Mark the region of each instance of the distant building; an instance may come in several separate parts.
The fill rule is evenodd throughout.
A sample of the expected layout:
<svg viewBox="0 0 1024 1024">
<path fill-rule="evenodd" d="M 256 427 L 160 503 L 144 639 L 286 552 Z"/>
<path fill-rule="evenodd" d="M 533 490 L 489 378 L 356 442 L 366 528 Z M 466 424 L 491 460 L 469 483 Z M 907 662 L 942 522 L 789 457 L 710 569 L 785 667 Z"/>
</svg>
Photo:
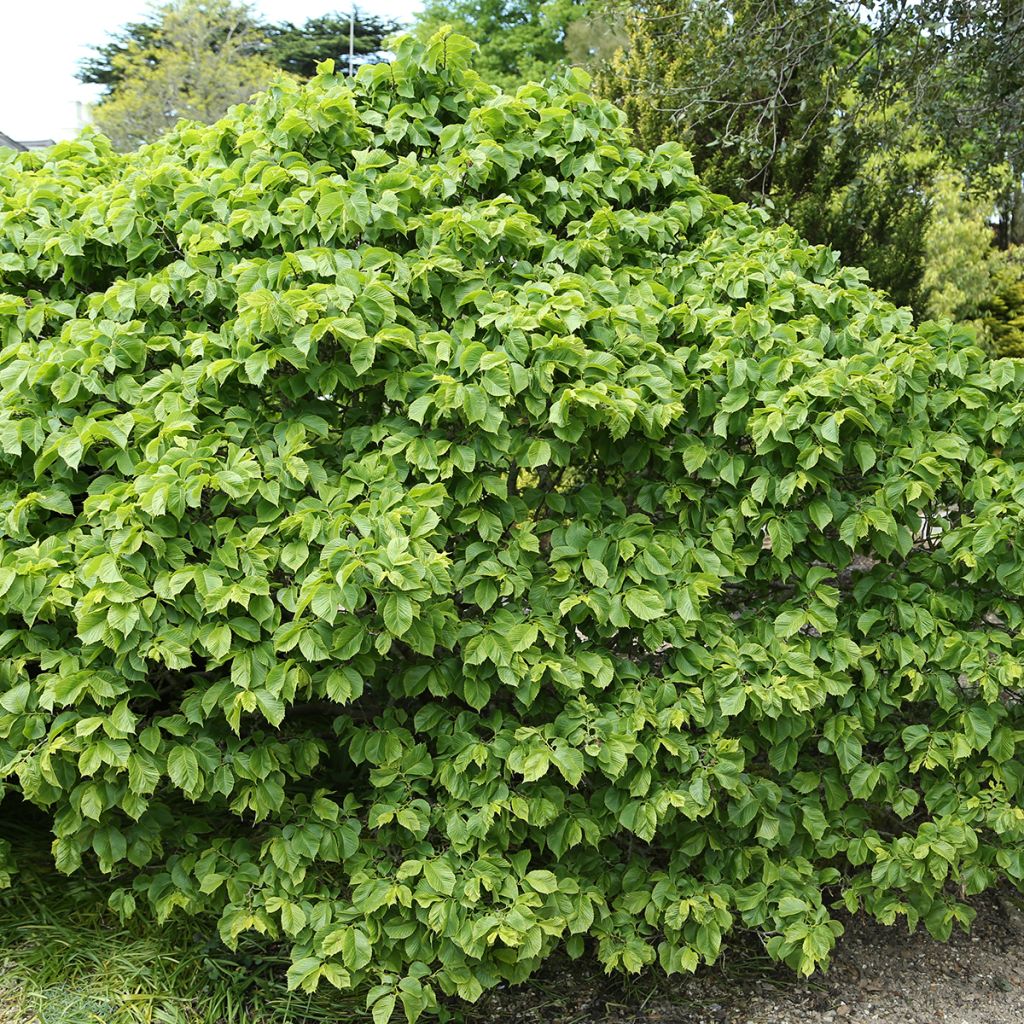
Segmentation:
<svg viewBox="0 0 1024 1024">
<path fill-rule="evenodd" d="M 0 131 L 0 148 L 7 148 L 19 151 L 26 151 L 34 149 L 42 149 L 54 145 L 54 140 L 50 139 L 19 141 L 13 139 Z"/>
</svg>

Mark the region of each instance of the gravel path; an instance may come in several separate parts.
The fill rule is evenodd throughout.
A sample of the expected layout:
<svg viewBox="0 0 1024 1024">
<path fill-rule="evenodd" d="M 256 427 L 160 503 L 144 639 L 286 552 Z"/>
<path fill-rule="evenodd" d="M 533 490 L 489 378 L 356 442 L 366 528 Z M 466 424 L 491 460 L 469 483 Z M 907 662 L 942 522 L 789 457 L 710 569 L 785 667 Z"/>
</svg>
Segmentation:
<svg viewBox="0 0 1024 1024">
<path fill-rule="evenodd" d="M 568 973 L 542 984 L 541 994 L 522 988 L 492 995 L 469 1020 L 474 1024 L 720 1024 L 1024 1024 L 1024 915 L 1008 897 L 987 895 L 972 902 L 979 913 L 969 935 L 955 932 L 948 943 L 936 943 L 922 930 L 909 936 L 904 926 L 889 928 L 865 921 L 848 922 L 828 974 L 802 982 L 781 971 L 751 972 L 737 953 L 732 961 L 695 978 L 673 979 L 646 991 L 642 982 L 621 991 L 597 977 L 585 979 Z"/>
<path fill-rule="evenodd" d="M 793 985 L 770 992 L 757 984 L 745 999 L 734 1001 L 724 1019 L 739 1024 L 840 1024 L 1022 1024 L 1024 1020 L 1024 935 L 1016 909 L 997 899 L 978 901 L 979 913 L 970 935 L 955 933 L 948 944 L 935 943 L 923 931 L 909 936 L 904 929 L 857 924 L 841 940 L 832 969 L 814 986 Z"/>
</svg>

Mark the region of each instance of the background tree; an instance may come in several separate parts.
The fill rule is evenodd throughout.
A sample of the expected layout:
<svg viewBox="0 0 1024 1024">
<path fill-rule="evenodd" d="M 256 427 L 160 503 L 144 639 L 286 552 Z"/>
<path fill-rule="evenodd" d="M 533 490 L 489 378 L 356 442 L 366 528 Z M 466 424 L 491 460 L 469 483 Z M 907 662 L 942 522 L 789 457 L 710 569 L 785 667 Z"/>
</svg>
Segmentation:
<svg viewBox="0 0 1024 1024">
<path fill-rule="evenodd" d="M 993 275 L 993 292 L 982 305 L 982 322 L 987 340 L 994 352 L 1000 356 L 1024 357 L 1024 259 L 1019 255 L 1019 249 L 1007 251 L 1007 257 Z"/>
<path fill-rule="evenodd" d="M 874 279 L 901 303 L 913 302 L 919 287 L 920 263 L 907 261 L 907 251 L 919 251 L 922 222 L 926 215 L 921 160 L 905 158 L 922 150 L 925 139 L 908 133 L 905 108 L 871 107 L 883 53 L 871 29 L 835 0 L 746 0 L 726 6 L 699 0 L 686 4 L 657 0 L 632 5 L 623 25 L 628 44 L 600 68 L 600 88 L 624 107 L 643 143 L 650 145 L 677 138 L 692 151 L 696 168 L 709 185 L 737 200 L 773 205 L 776 220 L 789 222 L 812 241 L 834 244 L 849 261 L 868 267 Z"/>
<path fill-rule="evenodd" d="M 977 318 L 982 302 L 993 292 L 993 278 L 998 269 L 998 252 L 992 247 L 992 230 L 987 221 L 994 205 L 991 192 L 970 193 L 961 172 L 945 169 L 937 175 L 930 194 L 934 210 L 924 233 L 925 267 L 922 283 L 925 293 L 925 306 L 929 315 L 963 320 Z"/>
<path fill-rule="evenodd" d="M 179 0 L 161 7 L 147 41 L 127 40 L 122 51 L 111 57 L 115 80 L 107 96 L 94 108 L 93 117 L 98 127 L 111 138 L 116 147 L 125 150 L 155 138 L 182 118 L 209 123 L 223 115 L 231 105 L 244 101 L 282 73 L 257 52 L 264 40 L 245 7 L 226 0 Z"/>
<path fill-rule="evenodd" d="M 707 183 L 737 198 L 763 201 L 777 193 L 788 166 L 801 179 L 808 154 L 825 141 L 811 129 L 828 123 L 839 104 L 844 66 L 864 48 L 867 32 L 829 0 L 773 3 L 768 0 L 744 0 L 728 6 L 701 0 L 680 4 L 671 0 L 651 0 L 631 5 L 623 25 L 628 42 L 599 78 L 604 91 L 622 104 L 642 142 L 651 146 L 672 138 L 686 142 Z"/>
<path fill-rule="evenodd" d="M 913 44 L 900 55 L 900 65 L 890 70 L 892 88 L 900 88 L 913 98 L 915 110 L 969 177 L 1002 178 L 994 194 L 996 240 L 1001 248 L 1024 242 L 1024 6 L 1019 0 L 927 0 L 905 8 L 889 0 L 879 8 L 882 31 L 902 19 L 918 28 Z"/>
<path fill-rule="evenodd" d="M 993 198 L 1001 192 L 996 185 L 971 190 L 962 171 L 946 168 L 938 174 L 929 194 L 931 210 L 924 234 L 923 285 L 924 310 L 928 316 L 949 318 L 970 323 L 975 328 L 982 344 L 997 356 L 1024 357 L 1024 247 L 1013 246 L 1003 249 L 993 245 Z"/>
<path fill-rule="evenodd" d="M 77 79 L 86 84 L 105 85 L 107 93 L 124 78 L 123 61 L 129 53 L 150 52 L 154 55 L 160 44 L 158 37 L 159 16 L 155 15 L 148 20 L 129 23 L 112 37 L 109 42 L 92 47 L 92 54 L 80 61 L 76 75 Z"/>
<path fill-rule="evenodd" d="M 935 0 L 911 6 L 885 0 L 875 6 L 842 0 L 743 0 L 725 5 L 703 1 L 642 0 L 629 6 L 624 19 L 625 46 L 601 68 L 600 88 L 625 107 L 637 132 L 647 145 L 678 138 L 693 151 L 696 169 L 714 187 L 735 198 L 774 205 L 776 219 L 791 222 L 810 240 L 837 246 L 846 260 L 868 267 L 873 279 L 897 300 L 923 310 L 924 230 L 932 211 L 927 194 L 937 169 L 947 162 L 963 168 L 973 190 L 994 183 L 996 166 L 1011 168 L 994 202 L 1000 212 L 996 235 L 1004 245 L 1016 238 L 1024 148 L 1021 144 L 1022 63 L 1019 10 L 990 0 Z"/>
<path fill-rule="evenodd" d="M 235 25 L 244 24 L 247 29 L 246 45 L 250 54 L 261 56 L 272 65 L 303 78 L 311 77 L 320 61 L 348 56 L 350 41 L 350 14 L 332 13 L 308 19 L 302 24 L 262 22 L 248 6 L 235 3 Z M 123 80 L 125 71 L 124 57 L 144 53 L 155 67 L 166 40 L 160 29 L 163 14 L 159 11 L 150 19 L 128 24 L 107 43 L 93 47 L 93 54 L 80 63 L 77 78 L 84 83 L 105 85 L 108 91 Z M 355 30 L 354 49 L 357 65 L 385 58 L 384 40 L 402 27 L 398 21 L 366 13 L 357 7 L 355 11 Z M 229 26 L 224 24 L 222 31 L 211 34 L 211 46 L 223 45 Z M 347 73 L 347 62 L 338 61 L 338 72 Z"/>
<path fill-rule="evenodd" d="M 614 12 L 606 12 L 590 3 L 590 13 L 582 13 L 572 19 L 565 27 L 565 48 L 568 59 L 572 64 L 585 66 L 611 59 L 615 53 L 628 43 L 624 28 L 624 17 Z"/>
<path fill-rule="evenodd" d="M 261 25 L 267 44 L 263 53 L 267 60 L 286 71 L 302 78 L 310 78 L 315 74 L 317 65 L 327 59 L 336 59 L 338 72 L 345 73 L 349 70 L 346 58 L 350 48 L 350 14 L 333 13 L 308 20 L 301 25 L 289 23 Z M 384 40 L 401 29 L 401 22 L 370 14 L 355 8 L 354 39 L 355 67 L 385 59 Z"/>
<path fill-rule="evenodd" d="M 841 125 L 828 134 L 804 180 L 792 174 L 784 179 L 786 189 L 775 194 L 775 218 L 788 221 L 805 237 L 841 251 L 848 260 L 865 268 L 876 286 L 883 288 L 901 305 L 922 306 L 921 280 L 925 256 L 924 233 L 933 212 L 929 190 L 943 156 L 929 144 L 926 133 L 906 116 L 905 106 L 901 104 L 848 125 L 840 112 L 835 118 Z"/>
</svg>

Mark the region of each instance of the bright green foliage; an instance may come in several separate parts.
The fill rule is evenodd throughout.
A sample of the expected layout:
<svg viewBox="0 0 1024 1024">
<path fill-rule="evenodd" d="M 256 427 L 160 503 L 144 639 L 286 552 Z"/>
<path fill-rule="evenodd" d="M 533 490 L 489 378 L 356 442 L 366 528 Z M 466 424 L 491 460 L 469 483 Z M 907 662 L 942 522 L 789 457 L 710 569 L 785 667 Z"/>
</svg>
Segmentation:
<svg viewBox="0 0 1024 1024">
<path fill-rule="evenodd" d="M 965 319 L 977 316 L 982 303 L 992 291 L 994 272 L 998 265 L 1000 255 L 993 245 L 993 231 L 986 220 L 993 207 L 993 195 L 984 193 L 969 194 L 962 174 L 947 169 L 937 175 L 930 194 L 933 209 L 924 233 L 924 271 L 922 281 L 927 312 L 932 316 Z"/>
<path fill-rule="evenodd" d="M 449 27 L 479 41 L 479 49 L 473 61 L 473 69 L 487 82 L 510 91 L 528 81 L 541 81 L 565 69 L 570 60 L 575 62 L 588 56 L 580 51 L 578 30 L 582 30 L 594 5 L 592 0 L 427 0 L 416 16 L 413 32 L 425 41 L 442 27 Z M 605 24 L 609 19 L 602 12 L 597 18 Z"/>
<path fill-rule="evenodd" d="M 14 814 L 19 796 L 52 814 L 57 865 L 72 872 L 84 858 L 125 880 L 113 903 L 123 912 L 216 915 L 226 943 L 255 930 L 293 949 L 292 985 L 362 987 L 378 1024 L 398 1008 L 412 1018 L 444 992 L 471 999 L 502 979 L 523 980 L 554 948 L 593 949 L 609 969 L 687 971 L 715 959 L 731 929 L 758 929 L 771 955 L 807 973 L 830 956 L 839 905 L 946 933 L 972 914 L 959 900 L 1004 878 L 1024 879 L 1021 676 L 1024 363 L 993 361 L 947 327 L 913 324 L 825 251 L 704 189 L 678 145 L 631 149 L 620 112 L 588 95 L 581 74 L 504 96 L 477 79 L 467 41 L 439 34 L 425 46 L 405 39 L 394 64 L 363 67 L 353 87 L 327 69 L 306 87 L 284 82 L 212 127 L 186 126 L 135 154 L 119 157 L 95 137 L 0 163 L 0 459 L 0 760 Z"/>
<path fill-rule="evenodd" d="M 1024 357 L 1024 265 L 1016 247 L 998 249 L 993 246 L 993 231 L 989 221 L 994 204 L 994 190 L 970 195 L 962 175 L 947 170 L 940 174 L 929 191 L 932 209 L 923 238 L 925 265 L 923 280 L 927 309 L 935 317 L 948 317 L 962 321 L 977 332 L 980 344 L 999 357 Z"/>
<path fill-rule="evenodd" d="M 1024 358 L 1024 264 L 1016 250 L 1012 249 L 1005 253 L 1000 253 L 1001 258 L 992 279 L 992 292 L 981 305 L 982 316 L 981 321 L 988 341 L 998 356 Z"/>
</svg>

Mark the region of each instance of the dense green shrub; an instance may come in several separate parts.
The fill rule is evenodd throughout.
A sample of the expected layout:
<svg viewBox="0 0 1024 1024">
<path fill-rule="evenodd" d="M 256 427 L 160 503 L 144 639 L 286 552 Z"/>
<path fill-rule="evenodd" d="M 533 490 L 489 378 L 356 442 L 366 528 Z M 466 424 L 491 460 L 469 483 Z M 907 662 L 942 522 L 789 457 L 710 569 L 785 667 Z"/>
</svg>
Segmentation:
<svg viewBox="0 0 1024 1024">
<path fill-rule="evenodd" d="M 890 922 L 901 916 L 942 936 L 971 917 L 962 897 L 1023 873 L 1021 673 L 1024 363 L 996 361 L 939 325 L 918 328 L 833 257 L 701 187 L 680 148 L 631 149 L 619 112 L 587 95 L 582 76 L 501 96 L 473 75 L 466 41 L 440 35 L 424 47 L 405 40 L 394 64 L 363 68 L 353 89 L 326 69 L 306 88 L 283 83 L 213 127 L 182 126 L 156 145 L 119 157 L 98 137 L 0 163 L 0 458 L 0 757 L 11 815 L 25 799 L 52 815 L 56 863 L 71 872 L 86 858 L 122 881 L 113 901 L 121 912 L 216 914 L 225 942 L 250 929 L 291 944 L 294 985 L 365 986 L 378 1021 L 399 1003 L 412 1016 L 444 992 L 472 999 L 501 979 L 522 980 L 555 948 L 592 949 L 609 968 L 685 970 L 714 959 L 731 928 L 758 929 L 771 955 L 805 972 L 828 959 L 842 903 Z"/>
</svg>

